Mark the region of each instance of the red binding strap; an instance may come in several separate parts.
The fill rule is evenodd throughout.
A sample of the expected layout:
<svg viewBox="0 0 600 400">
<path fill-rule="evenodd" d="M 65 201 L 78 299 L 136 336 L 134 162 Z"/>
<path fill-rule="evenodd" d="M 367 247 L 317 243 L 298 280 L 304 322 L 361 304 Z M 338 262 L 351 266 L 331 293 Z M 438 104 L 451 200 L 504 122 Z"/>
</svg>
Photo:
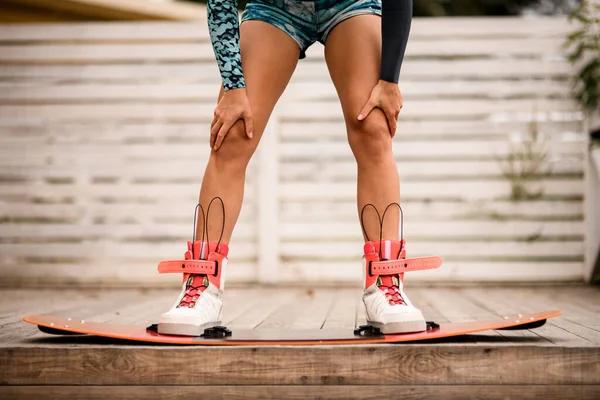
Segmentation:
<svg viewBox="0 0 600 400">
<path fill-rule="evenodd" d="M 210 275 L 218 275 L 218 261 L 198 260 L 171 260 L 160 262 L 158 266 L 158 273 L 186 273 Z"/>
<path fill-rule="evenodd" d="M 373 261 L 369 263 L 369 273 L 371 276 L 376 275 L 392 275 L 406 272 L 432 269 L 436 269 L 442 265 L 442 258 L 435 256 L 430 257 L 412 258 L 395 260 L 381 261 Z"/>
</svg>

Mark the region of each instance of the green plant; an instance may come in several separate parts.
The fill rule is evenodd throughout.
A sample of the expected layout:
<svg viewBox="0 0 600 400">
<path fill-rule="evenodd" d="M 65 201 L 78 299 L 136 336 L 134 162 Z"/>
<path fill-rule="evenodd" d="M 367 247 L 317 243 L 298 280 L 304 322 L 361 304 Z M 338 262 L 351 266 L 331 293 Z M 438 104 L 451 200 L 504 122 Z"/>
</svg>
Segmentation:
<svg viewBox="0 0 600 400">
<path fill-rule="evenodd" d="M 565 47 L 568 51 L 568 58 L 569 62 L 578 68 L 577 74 L 574 78 L 573 86 L 575 98 L 587 112 L 593 112 L 600 108 L 600 4 L 591 4 L 591 2 L 583 2 L 568 19 L 572 22 L 576 21 L 579 24 L 578 29 L 568 35 L 565 43 Z"/>
<path fill-rule="evenodd" d="M 549 176 L 552 172 L 546 147 L 546 142 L 540 137 L 538 124 L 536 118 L 536 113 L 533 113 L 533 118 L 530 124 L 528 134 L 525 138 L 517 143 L 511 143 L 509 152 L 506 158 L 498 159 L 501 163 L 503 176 L 510 182 L 511 188 L 511 194 L 510 198 L 514 201 L 527 200 L 541 197 L 544 194 L 542 189 L 535 191 L 531 189 L 532 183 L 542 178 Z"/>
</svg>

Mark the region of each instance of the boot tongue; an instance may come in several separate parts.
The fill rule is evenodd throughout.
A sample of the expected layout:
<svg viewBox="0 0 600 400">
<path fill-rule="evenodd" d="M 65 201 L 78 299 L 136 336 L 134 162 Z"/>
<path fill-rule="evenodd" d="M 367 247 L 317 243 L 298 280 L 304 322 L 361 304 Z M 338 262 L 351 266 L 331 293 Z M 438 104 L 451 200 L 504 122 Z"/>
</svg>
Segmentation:
<svg viewBox="0 0 600 400">
<path fill-rule="evenodd" d="M 376 284 L 386 295 L 386 297 L 391 304 L 405 304 L 400 294 L 399 288 L 400 282 L 400 277 L 397 275 L 382 275 L 377 278 Z M 371 242 L 376 253 L 378 253 L 380 260 L 397 260 L 402 249 L 401 241 L 383 240 L 381 241 Z"/>
<path fill-rule="evenodd" d="M 200 294 L 209 286 L 209 278 L 204 274 L 188 274 L 184 274 L 184 280 L 186 283 L 186 293 L 177 307 L 193 307 Z M 188 252 L 186 252 L 186 259 L 189 257 L 196 260 L 205 260 L 211 252 L 216 252 L 226 257 L 229 249 L 225 243 L 220 243 L 217 247 L 217 243 L 213 242 L 208 242 L 196 241 L 193 243 L 188 241 Z"/>
</svg>

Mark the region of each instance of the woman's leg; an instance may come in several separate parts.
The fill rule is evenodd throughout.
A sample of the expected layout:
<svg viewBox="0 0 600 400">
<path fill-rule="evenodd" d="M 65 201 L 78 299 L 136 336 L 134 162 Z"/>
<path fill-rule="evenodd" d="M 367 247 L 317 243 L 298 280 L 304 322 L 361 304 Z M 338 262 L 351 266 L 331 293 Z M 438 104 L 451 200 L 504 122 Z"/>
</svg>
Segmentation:
<svg viewBox="0 0 600 400">
<path fill-rule="evenodd" d="M 246 138 L 243 120 L 236 121 L 218 151 L 212 150 L 204 176 L 200 193 L 199 202 L 206 211 L 211 200 L 218 196 L 224 201 L 225 211 L 225 221 L 222 241 L 228 244 L 241 208 L 243 197 L 246 167 L 259 142 L 273 108 L 287 85 L 297 64 L 300 49 L 296 42 L 280 29 L 262 21 L 249 20 L 243 22 L 240 27 L 240 45 L 242 66 L 246 83 L 246 91 L 253 115 L 253 139 Z M 220 237 L 222 225 L 220 204 L 213 204 L 209 220 L 208 234 L 211 241 L 215 241 Z M 202 219 L 198 218 L 197 237 L 202 238 Z M 218 99 L 224 94 L 222 86 Z"/>
<path fill-rule="evenodd" d="M 381 49 L 381 18 L 376 15 L 359 15 L 345 20 L 335 27 L 328 36 L 325 46 L 325 56 L 330 73 L 342 105 L 349 142 L 358 165 L 358 206 L 359 212 L 365 204 L 372 203 L 381 213 L 390 203 L 399 202 L 399 178 L 396 164 L 392 151 L 392 140 L 384 113 L 376 107 L 362 122 L 357 117 L 369 98 L 372 90 L 379 80 Z M 398 240 L 399 213 L 397 208 L 391 208 L 386 215 L 382 236 L 385 240 Z M 379 239 L 379 222 L 372 211 L 365 211 L 365 228 L 371 240 Z"/>
</svg>

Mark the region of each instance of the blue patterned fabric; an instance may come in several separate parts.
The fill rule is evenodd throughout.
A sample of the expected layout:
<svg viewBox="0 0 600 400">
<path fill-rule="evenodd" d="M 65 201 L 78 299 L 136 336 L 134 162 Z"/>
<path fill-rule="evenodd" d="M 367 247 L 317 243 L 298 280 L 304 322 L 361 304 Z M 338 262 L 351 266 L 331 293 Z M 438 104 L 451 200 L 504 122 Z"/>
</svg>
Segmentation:
<svg viewBox="0 0 600 400">
<path fill-rule="evenodd" d="M 211 41 L 220 72 L 224 89 L 227 90 L 245 87 L 245 83 L 242 69 L 239 39 L 239 25 L 237 7 L 237 0 L 208 0 L 207 15 L 208 25 Z"/>
</svg>

